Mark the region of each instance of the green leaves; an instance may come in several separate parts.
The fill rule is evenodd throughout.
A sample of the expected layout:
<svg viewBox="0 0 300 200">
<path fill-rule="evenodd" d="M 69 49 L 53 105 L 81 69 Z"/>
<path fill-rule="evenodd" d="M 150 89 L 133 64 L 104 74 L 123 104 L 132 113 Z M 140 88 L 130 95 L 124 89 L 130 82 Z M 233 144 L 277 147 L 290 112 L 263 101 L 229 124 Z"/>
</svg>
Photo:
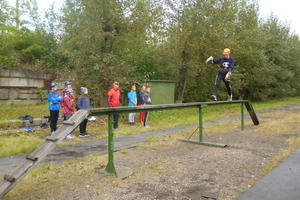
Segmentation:
<svg viewBox="0 0 300 200">
<path fill-rule="evenodd" d="M 150 79 L 168 79 L 177 81 L 177 99 L 184 101 L 206 101 L 212 92 L 217 67 L 208 65 L 203 62 L 210 56 L 219 57 L 224 48 L 230 48 L 236 61 L 236 65 L 232 77 L 235 98 L 243 98 L 260 100 L 272 97 L 300 94 L 300 42 L 298 36 L 290 32 L 290 27 L 282 22 L 275 16 L 271 16 L 265 19 L 259 19 L 259 8 L 257 2 L 253 0 L 169 0 L 165 1 L 145 0 L 64 0 L 64 6 L 60 11 L 56 11 L 53 4 L 46 14 L 42 24 L 36 0 L 19 0 L 19 6 L 11 7 L 3 0 L 0 4 L 0 61 L 1 67 L 15 67 L 21 64 L 28 64 L 48 68 L 66 67 L 77 72 L 78 78 L 77 85 L 91 87 L 91 98 L 98 104 L 105 104 L 104 98 L 113 81 L 120 81 L 123 92 L 128 90 L 132 82 L 141 84 Z M 226 93 L 222 87 L 220 99 L 225 98 Z"/>
</svg>

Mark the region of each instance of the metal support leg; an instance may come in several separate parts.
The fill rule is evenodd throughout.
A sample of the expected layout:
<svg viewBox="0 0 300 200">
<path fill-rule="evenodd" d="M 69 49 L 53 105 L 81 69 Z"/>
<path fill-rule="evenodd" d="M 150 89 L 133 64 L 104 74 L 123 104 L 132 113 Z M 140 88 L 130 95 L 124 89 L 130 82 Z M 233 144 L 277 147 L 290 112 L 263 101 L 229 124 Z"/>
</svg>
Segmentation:
<svg viewBox="0 0 300 200">
<path fill-rule="evenodd" d="M 244 128 L 244 103 L 241 103 L 241 129 L 243 132 Z"/>
<path fill-rule="evenodd" d="M 113 114 L 111 113 L 109 113 L 108 120 L 108 163 L 105 169 L 106 171 L 106 172 L 115 174 L 116 176 L 116 170 L 114 164 L 114 139 L 113 120 Z"/>
<path fill-rule="evenodd" d="M 204 126 L 203 121 L 204 123 L 203 112 L 202 104 L 199 108 L 199 142 L 202 142 L 203 140 L 204 130 Z"/>
<path fill-rule="evenodd" d="M 204 122 L 203 107 L 207 106 L 205 105 L 200 105 L 199 108 L 199 141 L 195 141 L 183 139 L 179 139 L 180 141 L 196 144 L 208 146 L 218 147 L 222 147 L 223 148 L 228 146 L 225 144 L 214 143 L 206 142 L 203 141 L 204 131 Z"/>
</svg>

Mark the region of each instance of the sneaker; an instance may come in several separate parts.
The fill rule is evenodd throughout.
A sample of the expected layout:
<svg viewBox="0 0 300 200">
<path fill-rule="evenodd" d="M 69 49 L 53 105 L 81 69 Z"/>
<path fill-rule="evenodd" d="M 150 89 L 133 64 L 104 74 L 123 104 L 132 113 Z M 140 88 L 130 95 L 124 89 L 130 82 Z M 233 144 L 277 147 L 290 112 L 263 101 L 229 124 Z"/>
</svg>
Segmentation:
<svg viewBox="0 0 300 200">
<path fill-rule="evenodd" d="M 213 101 L 217 101 L 217 97 L 214 95 L 210 96 L 212 97 Z"/>
<path fill-rule="evenodd" d="M 96 117 L 92 116 L 91 116 L 87 118 L 89 119 L 87 120 L 92 121 L 96 121 Z"/>
<path fill-rule="evenodd" d="M 149 125 L 147 125 L 143 127 L 147 128 L 151 128 L 150 127 Z"/>
<path fill-rule="evenodd" d="M 54 136 L 57 132 L 58 131 L 53 131 L 52 133 L 51 131 L 51 136 Z"/>
<path fill-rule="evenodd" d="M 66 139 L 69 140 L 73 139 L 73 136 L 70 134 L 66 136 Z"/>
<path fill-rule="evenodd" d="M 79 137 L 84 138 L 82 137 L 87 137 L 91 136 L 87 133 L 81 133 L 80 132 Z"/>
<path fill-rule="evenodd" d="M 232 101 L 232 95 L 231 95 L 229 96 L 228 97 L 228 101 Z"/>
</svg>

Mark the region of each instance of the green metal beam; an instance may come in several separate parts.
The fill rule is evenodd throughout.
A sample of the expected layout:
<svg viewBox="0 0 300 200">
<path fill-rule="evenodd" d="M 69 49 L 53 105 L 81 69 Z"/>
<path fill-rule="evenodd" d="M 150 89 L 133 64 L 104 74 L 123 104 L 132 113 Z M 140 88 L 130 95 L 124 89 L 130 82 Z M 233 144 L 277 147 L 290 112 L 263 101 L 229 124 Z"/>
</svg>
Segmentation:
<svg viewBox="0 0 300 200">
<path fill-rule="evenodd" d="M 179 141 L 195 144 L 208 146 L 215 147 L 220 147 L 224 148 L 228 146 L 229 145 L 218 143 L 202 142 L 191 140 L 182 139 L 178 139 Z"/>
<path fill-rule="evenodd" d="M 169 104 L 152 105 L 142 106 L 131 107 L 125 106 L 115 107 L 99 108 L 95 108 L 88 110 L 90 111 L 90 115 L 103 115 L 111 113 L 111 112 L 120 113 L 136 112 L 149 111 L 159 110 L 166 109 L 175 109 L 184 108 L 197 107 L 206 105 L 210 106 L 211 105 L 215 105 L 234 104 L 246 103 L 249 101 L 245 100 L 237 100 L 235 101 L 227 101 L 207 102 L 201 102 L 189 103 Z"/>
</svg>

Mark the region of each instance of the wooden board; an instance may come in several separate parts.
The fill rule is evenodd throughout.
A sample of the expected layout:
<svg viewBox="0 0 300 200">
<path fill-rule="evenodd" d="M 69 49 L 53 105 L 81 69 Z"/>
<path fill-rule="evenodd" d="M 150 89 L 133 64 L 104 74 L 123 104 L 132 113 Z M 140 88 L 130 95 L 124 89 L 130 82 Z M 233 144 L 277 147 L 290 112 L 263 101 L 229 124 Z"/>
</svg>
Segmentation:
<svg viewBox="0 0 300 200">
<path fill-rule="evenodd" d="M 68 124 L 63 124 L 57 131 L 57 135 L 47 137 L 45 142 L 33 152 L 24 158 L 24 162 L 10 173 L 4 176 L 4 180 L 0 184 L 0 199 L 8 192 L 20 181 L 25 177 L 27 173 L 46 157 L 55 147 L 58 142 L 62 140 L 76 128 L 89 114 L 89 110 L 79 110 L 68 120 Z"/>
</svg>

